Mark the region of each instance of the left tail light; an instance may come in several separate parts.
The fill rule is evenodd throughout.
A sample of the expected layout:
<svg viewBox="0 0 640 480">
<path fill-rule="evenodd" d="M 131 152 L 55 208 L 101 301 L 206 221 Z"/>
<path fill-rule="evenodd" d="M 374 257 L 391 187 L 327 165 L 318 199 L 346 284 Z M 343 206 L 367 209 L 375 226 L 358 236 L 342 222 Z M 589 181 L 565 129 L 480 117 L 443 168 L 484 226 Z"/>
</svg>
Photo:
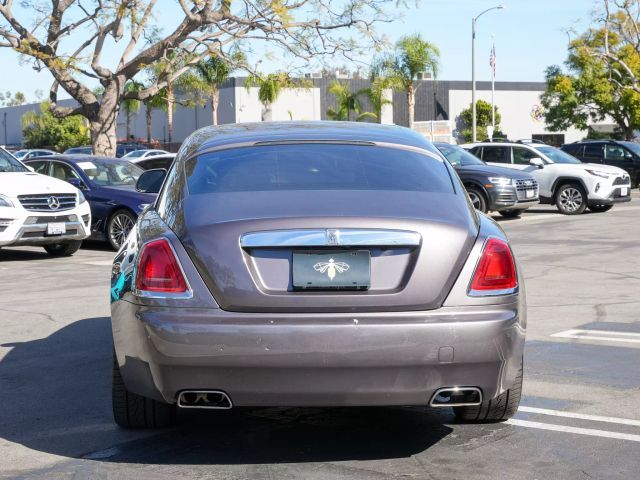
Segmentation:
<svg viewBox="0 0 640 480">
<path fill-rule="evenodd" d="M 505 295 L 515 293 L 518 286 L 515 262 L 510 247 L 506 241 L 492 237 L 487 240 L 484 245 L 480 260 L 477 265 L 474 274 L 469 290 L 469 295 L 476 296 Z"/>
<path fill-rule="evenodd" d="M 136 271 L 135 286 L 137 291 L 143 294 L 147 293 L 156 294 L 184 294 L 189 292 L 189 288 L 179 263 L 176 257 L 173 249 L 166 239 L 157 239 L 146 244 L 142 247 Z"/>
</svg>

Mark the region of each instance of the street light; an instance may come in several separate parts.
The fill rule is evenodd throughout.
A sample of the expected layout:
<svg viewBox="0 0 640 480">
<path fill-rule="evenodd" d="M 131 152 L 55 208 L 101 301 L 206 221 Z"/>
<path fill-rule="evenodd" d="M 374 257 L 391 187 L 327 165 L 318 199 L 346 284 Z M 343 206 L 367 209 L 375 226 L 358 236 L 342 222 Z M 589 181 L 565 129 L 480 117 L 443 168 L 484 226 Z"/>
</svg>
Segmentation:
<svg viewBox="0 0 640 480">
<path fill-rule="evenodd" d="M 472 142 L 477 142 L 476 109 L 476 91 L 475 68 L 475 47 L 476 25 L 476 21 L 484 14 L 492 10 L 504 9 L 505 7 L 502 5 L 497 5 L 499 6 L 492 7 L 485 10 L 472 19 Z"/>
</svg>

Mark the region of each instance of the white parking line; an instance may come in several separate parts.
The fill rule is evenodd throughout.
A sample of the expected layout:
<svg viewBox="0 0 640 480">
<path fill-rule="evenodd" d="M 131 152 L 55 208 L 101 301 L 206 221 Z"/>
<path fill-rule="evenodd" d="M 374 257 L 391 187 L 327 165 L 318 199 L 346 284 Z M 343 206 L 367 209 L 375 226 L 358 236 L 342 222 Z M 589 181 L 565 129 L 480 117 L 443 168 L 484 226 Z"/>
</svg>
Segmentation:
<svg viewBox="0 0 640 480">
<path fill-rule="evenodd" d="M 640 333 L 624 332 L 597 330 L 572 329 L 553 334 L 550 337 L 589 340 L 613 342 L 636 343 L 640 344 Z"/>
<path fill-rule="evenodd" d="M 534 407 L 520 406 L 518 411 L 520 412 L 533 413 L 545 415 L 593 421 L 635 426 L 640 427 L 640 420 L 603 416 L 584 414 L 539 408 Z"/>
<path fill-rule="evenodd" d="M 516 426 L 528 428 L 532 428 L 569 433 L 615 439 L 640 442 L 640 435 L 623 433 L 594 429 L 573 427 L 539 422 L 516 419 L 508 419 L 505 423 Z"/>
</svg>

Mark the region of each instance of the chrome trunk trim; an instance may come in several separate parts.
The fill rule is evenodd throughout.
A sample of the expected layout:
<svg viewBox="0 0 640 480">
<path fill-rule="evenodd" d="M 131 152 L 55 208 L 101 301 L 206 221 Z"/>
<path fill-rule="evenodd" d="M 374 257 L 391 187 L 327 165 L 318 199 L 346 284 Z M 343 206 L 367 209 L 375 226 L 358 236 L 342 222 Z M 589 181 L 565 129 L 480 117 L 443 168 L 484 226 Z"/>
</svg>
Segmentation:
<svg viewBox="0 0 640 480">
<path fill-rule="evenodd" d="M 243 234 L 240 239 L 240 243 L 243 248 L 312 247 L 337 246 L 353 247 L 368 246 L 408 246 L 412 247 L 419 246 L 421 242 L 421 235 L 417 232 L 401 230 L 373 229 L 306 229 L 251 232 Z"/>
</svg>

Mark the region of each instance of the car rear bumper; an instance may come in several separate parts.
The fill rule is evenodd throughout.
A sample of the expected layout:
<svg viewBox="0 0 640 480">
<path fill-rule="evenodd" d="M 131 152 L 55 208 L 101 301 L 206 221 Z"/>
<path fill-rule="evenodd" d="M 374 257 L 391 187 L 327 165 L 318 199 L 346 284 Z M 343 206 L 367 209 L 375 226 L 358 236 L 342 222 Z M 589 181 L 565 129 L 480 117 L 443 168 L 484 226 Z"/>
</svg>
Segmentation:
<svg viewBox="0 0 640 480">
<path fill-rule="evenodd" d="M 453 386 L 472 386 L 481 388 L 484 398 L 492 398 L 511 387 L 519 368 L 523 350 L 526 321 L 517 303 L 479 307 L 447 308 L 426 312 L 347 314 L 248 314 L 209 309 L 143 307 L 124 301 L 112 303 L 112 323 L 116 354 L 126 386 L 131 392 L 175 404 L 179 391 L 216 389 L 226 392 L 235 406 L 354 406 L 377 405 L 426 405 L 436 389 Z"/>
</svg>

